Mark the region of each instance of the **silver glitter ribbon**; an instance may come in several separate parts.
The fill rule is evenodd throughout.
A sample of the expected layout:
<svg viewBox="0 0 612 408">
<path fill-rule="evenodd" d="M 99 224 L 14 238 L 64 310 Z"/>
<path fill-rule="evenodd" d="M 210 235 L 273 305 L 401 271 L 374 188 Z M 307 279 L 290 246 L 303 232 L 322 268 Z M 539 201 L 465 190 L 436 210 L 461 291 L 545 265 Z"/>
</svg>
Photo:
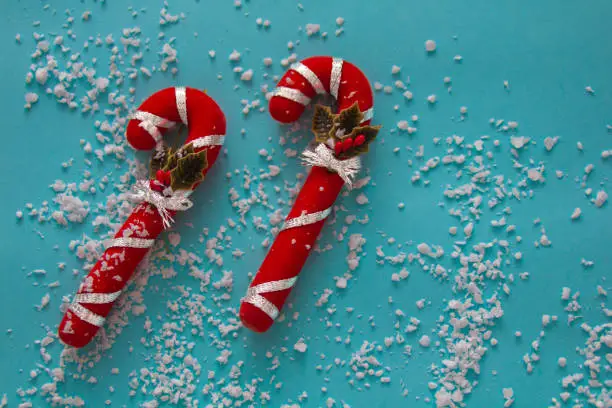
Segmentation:
<svg viewBox="0 0 612 408">
<path fill-rule="evenodd" d="M 277 87 L 273 92 L 274 96 L 279 96 L 288 99 L 305 106 L 309 103 L 311 99 L 300 91 L 299 90 L 287 87 Z"/>
<path fill-rule="evenodd" d="M 248 287 L 247 294 L 242 300 L 242 302 L 252 304 L 264 312 L 273 320 L 277 318 L 280 312 L 274 304 L 261 295 L 263 294 L 285 290 L 292 288 L 295 284 L 298 278 L 296 277 L 286 279 L 262 283 L 249 288 Z"/>
<path fill-rule="evenodd" d="M 325 144 L 321 143 L 314 150 L 306 149 L 302 154 L 302 160 L 304 165 L 323 167 L 335 172 L 340 176 L 350 189 L 352 186 L 352 181 L 361 168 L 361 163 L 359 157 L 354 157 L 344 160 L 337 159 L 329 148 Z"/>
<path fill-rule="evenodd" d="M 122 292 L 120 291 L 110 293 L 79 293 L 75 295 L 74 302 L 81 304 L 83 303 L 88 304 L 105 304 L 113 302 L 119 297 Z"/>
<path fill-rule="evenodd" d="M 297 217 L 286 220 L 280 230 L 281 231 L 289 229 L 303 226 L 316 223 L 320 221 L 325 220 L 331 213 L 332 209 L 331 207 L 324 210 L 313 213 L 303 214 Z"/>
<path fill-rule="evenodd" d="M 326 92 L 323 84 L 315 73 L 308 67 L 300 62 L 292 64 L 290 68 L 295 71 L 308 81 L 317 94 L 325 94 Z"/>
<path fill-rule="evenodd" d="M 209 136 L 204 136 L 193 139 L 190 143 L 195 149 L 208 146 L 222 146 L 225 141 L 225 135 L 207 135 Z"/>
<path fill-rule="evenodd" d="M 338 93 L 341 80 L 342 73 L 343 61 L 341 58 L 332 58 L 332 65 L 330 81 L 330 93 L 337 101 L 338 97 Z"/>
<path fill-rule="evenodd" d="M 159 128 L 171 128 L 176 125 L 176 123 L 148 112 L 142 111 L 136 111 L 130 115 L 130 119 L 136 119 L 142 121 L 138 126 L 142 128 L 149 133 L 156 143 L 160 142 L 162 138 L 162 135 Z"/>
<path fill-rule="evenodd" d="M 149 180 L 138 180 L 134 188 L 135 192 L 131 194 L 132 201 L 143 202 L 147 202 L 156 207 L 157 210 L 163 222 L 164 228 L 169 228 L 173 221 L 173 219 L 168 210 L 177 211 L 183 211 L 187 210 L 193 206 L 193 203 L 187 198 L 191 192 L 175 192 L 172 196 L 166 197 L 150 188 Z"/>
<path fill-rule="evenodd" d="M 184 125 L 188 126 L 187 104 L 186 87 L 175 87 L 175 93 L 176 105 L 179 116 Z"/>
<path fill-rule="evenodd" d="M 155 241 L 154 239 L 147 239 L 127 237 L 122 237 L 106 240 L 104 243 L 106 249 L 114 247 L 118 247 L 139 248 L 143 249 L 152 247 Z"/>
<path fill-rule="evenodd" d="M 80 304 L 78 303 L 72 303 L 70 306 L 70 310 L 78 317 L 82 320 L 94 326 L 100 327 L 104 324 L 105 318 L 89 310 Z"/>
<path fill-rule="evenodd" d="M 176 125 L 176 123 L 167 119 L 163 118 L 151 113 L 143 111 L 136 111 L 130 115 L 130 119 L 135 119 L 139 120 L 143 122 L 147 122 L 154 126 L 158 127 L 167 128 L 171 128 Z"/>
</svg>

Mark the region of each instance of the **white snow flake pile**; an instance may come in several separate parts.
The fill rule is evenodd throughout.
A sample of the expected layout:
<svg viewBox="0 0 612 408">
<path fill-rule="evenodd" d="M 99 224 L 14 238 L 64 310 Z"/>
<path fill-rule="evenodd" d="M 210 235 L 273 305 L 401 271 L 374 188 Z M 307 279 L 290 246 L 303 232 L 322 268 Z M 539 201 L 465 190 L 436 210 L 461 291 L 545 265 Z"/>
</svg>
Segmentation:
<svg viewBox="0 0 612 408">
<path fill-rule="evenodd" d="M 232 149 L 240 149 L 241 138 L 255 138 L 254 132 L 235 131 L 251 112 L 266 112 L 265 99 L 286 67 L 306 55 L 298 55 L 300 39 L 290 38 L 283 59 L 256 54 L 248 48 L 219 43 L 202 45 L 203 61 L 220 81 L 234 81 L 226 87 L 241 103 L 223 106 L 234 130 L 228 134 L 228 154 L 221 157 L 226 174 L 214 170 L 210 176 L 226 183 L 194 198 L 202 203 L 178 218 L 175 230 L 161 236 L 118 301 L 95 345 L 80 351 L 62 348 L 55 334 L 55 321 L 70 301 L 76 284 L 72 277 L 58 280 L 48 271 L 66 268 L 63 259 L 33 270 L 26 276 L 44 290 L 35 306 L 45 318 L 43 336 L 34 342 L 42 361 L 22 370 L 24 386 L 1 395 L 0 406 L 90 406 L 103 403 L 65 392 L 91 384 L 107 405 L 174 406 L 316 406 L 341 407 L 360 406 L 359 394 L 338 395 L 335 384 L 343 380 L 357 392 L 395 393 L 440 407 L 466 407 L 483 376 L 491 374 L 484 364 L 492 347 L 504 348 L 498 323 L 505 317 L 503 304 L 519 296 L 537 268 L 529 269 L 531 257 L 556 253 L 560 236 L 545 210 L 531 223 L 519 222 L 516 213 L 532 210 L 550 184 L 576 182 L 582 204 L 560 202 L 567 225 L 576 228 L 609 206 L 603 166 L 612 150 L 589 153 L 571 148 L 568 136 L 528 135 L 528 124 L 491 117 L 487 135 L 429 134 L 424 118 L 443 104 L 455 103 L 457 125 L 478 116 L 476 110 L 453 100 L 451 76 L 442 81 L 448 93 L 433 89 L 413 96 L 407 63 L 398 60 L 383 79 L 372 78 L 381 117 L 393 113 L 375 146 L 379 159 L 363 161 L 377 173 L 364 170 L 351 191 L 341 194 L 307 265 L 309 277 L 301 280 L 270 336 L 256 337 L 243 328 L 238 317 L 238 303 L 306 177 L 297 154 L 310 139 L 308 119 L 280 131 L 280 140 L 262 135 L 249 160 L 259 160 L 261 168 L 232 161 Z M 53 223 L 65 228 L 67 240 L 58 244 L 71 250 L 83 268 L 71 271 L 79 280 L 103 253 L 102 241 L 112 235 L 134 208 L 126 194 L 136 179 L 146 176 L 146 167 L 126 145 L 124 135 L 128 115 L 152 89 L 147 81 L 174 85 L 185 50 L 182 38 L 169 35 L 191 17 L 164 4 L 160 11 L 126 8 L 134 24 L 118 32 L 105 32 L 85 38 L 77 37 L 81 25 L 111 16 L 103 9 L 63 12 L 61 27 L 36 27 L 32 37 L 17 34 L 15 48 L 33 47 L 26 77 L 25 108 L 34 119 L 41 104 L 54 101 L 92 121 L 91 134 L 75 136 L 82 156 L 64 160 L 65 180 L 49 180 L 48 199 L 37 205 L 28 203 L 14 213 L 22 225 Z M 585 340 L 572 355 L 554 357 L 559 393 L 550 399 L 551 406 L 609 406 L 611 327 L 607 305 L 607 282 L 599 282 L 595 295 L 601 303 L 601 316 L 584 313 L 579 292 L 551 281 L 547 289 L 561 292 L 560 310 L 537 316 L 525 306 L 525 313 L 543 326 L 522 358 L 527 375 L 539 369 L 540 355 L 546 353 L 547 334 L 558 329 L 563 312 L 570 329 L 582 331 Z M 300 24 L 294 34 L 303 40 L 341 41 L 351 24 L 341 16 L 327 22 Z M 494 393 L 501 407 L 527 402 L 519 384 L 505 384 Z M 398 159 L 409 169 L 403 174 L 388 173 L 395 200 L 385 210 L 382 188 L 389 161 Z M 571 149 L 583 166 L 576 175 L 556 168 L 555 153 Z M 267 36 L 274 29 L 269 20 L 251 15 L 240 0 L 231 7 L 251 20 L 257 36 Z M 461 56 L 446 56 L 431 39 L 426 41 L 424 60 L 447 58 L 452 69 L 464 69 Z M 447 220 L 442 229 L 449 236 L 439 243 L 426 231 L 403 226 L 427 226 L 430 218 Z M 145 31 L 136 23 L 154 17 L 158 32 Z M 582 258 L 576 269 L 596 273 L 597 265 Z M 433 291 L 406 296 L 417 281 Z M 505 321 L 505 342 L 520 329 Z M 233 215 L 222 220 L 218 215 L 220 205 L 231 207 Z M 285 375 L 294 365 L 309 381 Z M 423 370 L 418 383 L 408 381 L 410 370 Z M 129 361 L 111 360 L 117 349 L 129 356 Z M 115 398 L 115 389 L 125 390 L 131 401 Z M 65 294 L 60 305 L 52 294 L 58 286 Z M 336 38 L 328 38 L 321 26 L 336 28 Z M 85 224 L 82 236 L 69 229 L 73 224 Z M 242 68 L 243 62 L 261 61 L 262 67 Z M 413 205 L 421 197 L 430 207 Z M 589 99 L 598 96 L 587 87 Z"/>
</svg>

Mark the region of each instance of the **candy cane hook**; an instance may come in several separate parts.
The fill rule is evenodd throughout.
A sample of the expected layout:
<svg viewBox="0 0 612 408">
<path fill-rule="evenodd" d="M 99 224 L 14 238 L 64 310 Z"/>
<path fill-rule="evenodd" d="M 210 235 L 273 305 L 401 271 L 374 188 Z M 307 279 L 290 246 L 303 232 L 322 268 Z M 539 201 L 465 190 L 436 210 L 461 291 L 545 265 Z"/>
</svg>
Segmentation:
<svg viewBox="0 0 612 408">
<path fill-rule="evenodd" d="M 175 213 L 190 208 L 192 204 L 188 197 L 218 157 L 225 138 L 226 126 L 225 116 L 214 100 L 201 91 L 185 86 L 160 90 L 148 98 L 132 116 L 127 126 L 126 137 L 129 144 L 137 150 L 150 150 L 157 147 L 156 156 L 160 154 L 163 134 L 169 129 L 181 123 L 188 127 L 188 135 L 185 145 L 176 153 L 177 160 L 185 159 L 189 150 L 190 158 L 200 159 L 201 166 L 197 169 L 193 183 L 185 178 L 184 189 L 173 190 L 168 186 L 178 181 L 179 173 L 159 170 L 153 180 L 137 182 L 135 197 L 140 202 L 116 234 L 107 244 L 107 248 L 80 286 L 59 327 L 58 334 L 63 343 L 76 347 L 82 347 L 89 343 L 103 325 L 115 301 L 119 296 L 139 263 L 149 250 L 162 230 L 170 224 Z"/>
<path fill-rule="evenodd" d="M 323 226 L 325 220 L 331 213 L 333 204 L 345 183 L 349 184 L 361 165 L 358 157 L 338 159 L 346 145 L 354 146 L 364 143 L 364 137 L 360 135 L 356 138 L 335 143 L 333 152 L 326 144 L 320 144 L 314 149 L 306 151 L 303 156 L 305 163 L 313 166 L 284 223 L 241 303 L 240 318 L 245 326 L 257 332 L 263 332 L 269 329 L 279 314 Z M 292 65 L 279 82 L 270 99 L 269 110 L 273 118 L 282 123 L 290 123 L 299 119 L 312 98 L 319 94 L 329 93 L 335 98 L 339 113 L 357 104 L 361 120 L 360 126 L 367 127 L 373 116 L 373 92 L 367 77 L 354 65 L 341 59 L 321 56 L 309 58 Z"/>
</svg>

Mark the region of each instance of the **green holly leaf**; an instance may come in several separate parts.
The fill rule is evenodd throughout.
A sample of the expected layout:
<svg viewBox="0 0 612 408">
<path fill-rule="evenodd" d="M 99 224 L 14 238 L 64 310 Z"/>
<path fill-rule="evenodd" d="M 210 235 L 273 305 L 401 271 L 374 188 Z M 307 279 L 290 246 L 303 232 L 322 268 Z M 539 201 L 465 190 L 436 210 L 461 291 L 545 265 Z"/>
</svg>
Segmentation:
<svg viewBox="0 0 612 408">
<path fill-rule="evenodd" d="M 176 151 L 171 154 L 168 159 L 165 166 L 164 165 L 163 170 L 167 171 L 171 171 L 173 169 L 177 166 L 178 160 L 190 154 L 194 154 L 194 150 L 193 145 L 189 144 L 180 148 Z"/>
<path fill-rule="evenodd" d="M 151 179 L 155 179 L 157 171 L 165 167 L 170 157 L 173 153 L 171 148 L 165 145 L 163 145 L 161 149 L 157 150 L 150 160 L 149 173 Z"/>
<path fill-rule="evenodd" d="M 355 127 L 351 133 L 344 138 L 351 137 L 354 141 L 359 135 L 363 135 L 365 139 L 364 143 L 358 146 L 353 145 L 351 148 L 339 154 L 337 158 L 344 159 L 354 157 L 369 151 L 369 146 L 376 138 L 381 127 L 382 126 L 372 126 L 369 125 L 365 126 Z"/>
<path fill-rule="evenodd" d="M 202 181 L 204 177 L 202 173 L 207 167 L 207 162 L 206 149 L 197 153 L 189 153 L 177 159 L 176 167 L 170 171 L 171 177 L 171 187 L 174 191 L 181 190 L 190 190 L 193 186 L 193 185 Z"/>
<path fill-rule="evenodd" d="M 329 134 L 334 125 L 336 115 L 334 115 L 329 107 L 316 104 L 312 122 L 312 130 L 318 143 L 325 143 L 329 137 Z"/>
<path fill-rule="evenodd" d="M 329 136 L 337 140 L 341 139 L 352 132 L 355 127 L 359 126 L 363 119 L 363 114 L 360 110 L 357 101 L 352 106 L 341 111 L 336 117 L 333 128 L 330 131 Z"/>
</svg>

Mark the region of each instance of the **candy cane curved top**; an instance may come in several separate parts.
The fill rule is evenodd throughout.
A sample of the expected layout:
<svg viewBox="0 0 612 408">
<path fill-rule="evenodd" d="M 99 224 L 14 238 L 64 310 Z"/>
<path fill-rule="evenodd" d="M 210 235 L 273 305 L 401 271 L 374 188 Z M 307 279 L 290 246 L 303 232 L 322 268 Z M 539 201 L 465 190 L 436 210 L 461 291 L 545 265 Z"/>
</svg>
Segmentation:
<svg viewBox="0 0 612 408">
<path fill-rule="evenodd" d="M 369 123 L 373 116 L 373 94 L 371 86 L 365 74 L 353 64 L 344 60 L 327 56 L 314 56 L 292 65 L 279 82 L 269 102 L 269 109 L 273 118 L 282 123 L 290 123 L 298 120 L 313 97 L 319 94 L 328 93 L 336 99 L 338 111 L 348 108 L 357 102 L 364 115 L 363 124 Z"/>
<path fill-rule="evenodd" d="M 103 324 L 115 301 L 119 296 L 139 263 L 154 243 L 156 238 L 164 228 L 162 221 L 150 203 L 144 202 L 137 207 L 111 240 L 105 241 L 106 249 L 80 286 L 58 329 L 60 339 L 66 344 L 80 348 L 90 342 Z M 152 95 L 132 114 L 126 130 L 127 141 L 137 150 L 148 150 L 154 148 L 161 140 L 164 132 L 181 122 L 188 127 L 188 136 L 186 144 L 192 144 L 195 152 L 206 150 L 207 165 L 202 174 L 206 173 L 218 156 L 225 138 L 226 126 L 225 116 L 215 101 L 203 92 L 193 88 L 177 87 L 160 90 Z"/>
<path fill-rule="evenodd" d="M 196 89 L 188 87 L 173 87 L 158 91 L 145 100 L 139 108 L 132 114 L 126 130 L 126 137 L 129 144 L 137 150 L 151 150 L 160 142 L 164 133 L 169 129 L 181 123 L 188 127 L 188 136 L 185 144 L 192 143 L 196 151 L 206 147 L 222 146 L 224 142 L 226 129 L 226 121 L 223 112 L 214 100 L 205 93 Z M 207 154 L 208 164 L 206 171 L 216 159 L 221 149 L 216 148 L 209 148 Z"/>
</svg>

